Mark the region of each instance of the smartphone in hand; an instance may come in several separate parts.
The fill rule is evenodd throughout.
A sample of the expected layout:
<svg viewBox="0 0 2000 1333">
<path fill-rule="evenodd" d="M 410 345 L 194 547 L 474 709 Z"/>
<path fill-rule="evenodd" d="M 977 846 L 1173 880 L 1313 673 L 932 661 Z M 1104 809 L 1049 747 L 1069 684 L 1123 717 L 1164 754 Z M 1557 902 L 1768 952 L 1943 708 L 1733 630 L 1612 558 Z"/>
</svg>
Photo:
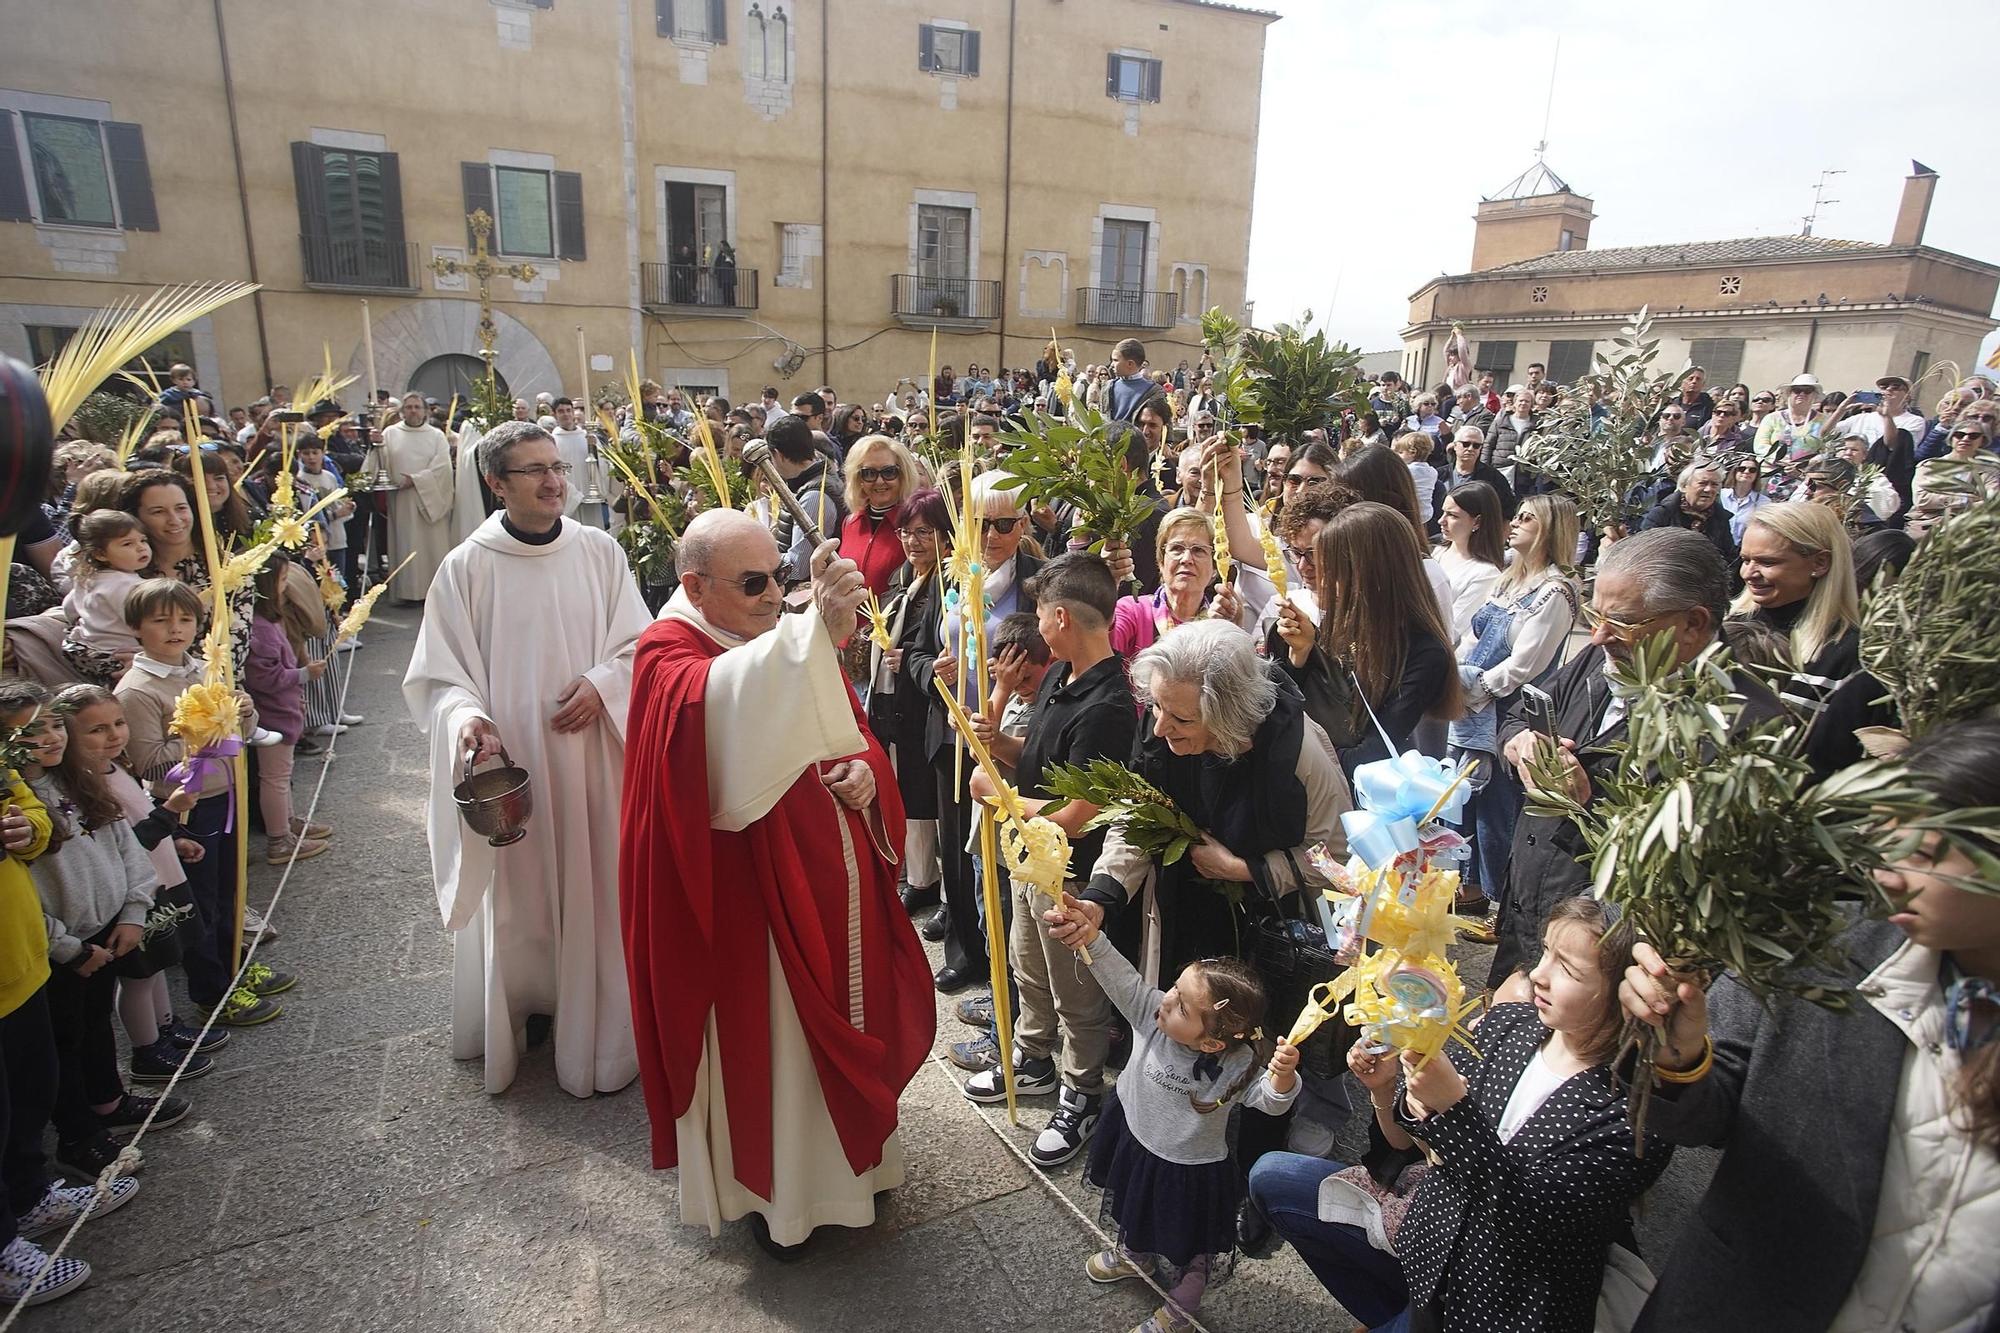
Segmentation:
<svg viewBox="0 0 2000 1333">
<path fill-rule="evenodd" d="M 1528 727 L 1554 743 L 1558 740 L 1555 708 L 1552 697 L 1545 691 L 1531 684 L 1521 686 L 1519 707 Z"/>
</svg>

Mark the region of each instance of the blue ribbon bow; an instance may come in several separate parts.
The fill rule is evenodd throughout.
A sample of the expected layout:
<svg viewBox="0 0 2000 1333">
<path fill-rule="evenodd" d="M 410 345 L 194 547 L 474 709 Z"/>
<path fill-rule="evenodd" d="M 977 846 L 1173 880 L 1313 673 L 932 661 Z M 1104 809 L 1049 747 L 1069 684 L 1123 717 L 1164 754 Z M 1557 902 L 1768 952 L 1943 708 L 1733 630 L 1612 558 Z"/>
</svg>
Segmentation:
<svg viewBox="0 0 2000 1333">
<path fill-rule="evenodd" d="M 1361 765 L 1355 770 L 1353 786 L 1359 807 L 1340 816 L 1351 849 L 1371 868 L 1381 870 L 1400 856 L 1418 851 L 1420 844 L 1419 823 L 1427 817 L 1457 822 L 1471 791 L 1465 783 L 1454 785 L 1460 769 L 1412 750 L 1395 757 Z"/>
</svg>

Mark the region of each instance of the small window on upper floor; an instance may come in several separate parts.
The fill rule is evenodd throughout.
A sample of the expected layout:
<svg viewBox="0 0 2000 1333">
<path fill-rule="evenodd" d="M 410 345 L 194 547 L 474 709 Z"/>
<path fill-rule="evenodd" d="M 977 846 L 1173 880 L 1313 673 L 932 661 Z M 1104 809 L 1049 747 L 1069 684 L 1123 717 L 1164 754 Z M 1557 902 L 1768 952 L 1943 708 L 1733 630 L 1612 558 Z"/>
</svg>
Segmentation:
<svg viewBox="0 0 2000 1333">
<path fill-rule="evenodd" d="M 659 36 L 682 42 L 702 42 L 719 45 L 727 42 L 726 0 L 655 0 L 656 30 Z"/>
<path fill-rule="evenodd" d="M 1156 59 L 1113 53 L 1107 55 L 1106 95 L 1119 100 L 1157 102 L 1161 101 L 1161 62 Z"/>
<path fill-rule="evenodd" d="M 159 226 L 142 130 L 137 124 L 103 121 L 70 115 L 0 111 L 0 220 L 112 229 L 157 231 Z"/>
<path fill-rule="evenodd" d="M 980 34 L 976 31 L 958 27 L 924 24 L 920 28 L 919 68 L 924 71 L 970 77 L 978 76 L 980 64 Z"/>
<path fill-rule="evenodd" d="M 1558 251 L 1566 252 L 1576 248 L 1576 235 L 1571 229 L 1563 229 L 1560 234 Z"/>
</svg>

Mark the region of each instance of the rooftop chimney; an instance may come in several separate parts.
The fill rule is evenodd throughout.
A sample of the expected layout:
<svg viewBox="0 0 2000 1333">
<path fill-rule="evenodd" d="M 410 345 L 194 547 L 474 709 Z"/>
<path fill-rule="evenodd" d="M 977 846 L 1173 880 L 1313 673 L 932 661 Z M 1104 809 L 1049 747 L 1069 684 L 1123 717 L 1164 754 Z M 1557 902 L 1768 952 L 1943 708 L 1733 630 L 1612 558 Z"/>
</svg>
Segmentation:
<svg viewBox="0 0 2000 1333">
<path fill-rule="evenodd" d="M 1897 247 L 1913 247 L 1921 245 L 1929 211 L 1938 180 L 1937 173 L 1923 164 L 1912 160 L 1912 173 L 1906 180 L 1890 244 Z"/>
</svg>

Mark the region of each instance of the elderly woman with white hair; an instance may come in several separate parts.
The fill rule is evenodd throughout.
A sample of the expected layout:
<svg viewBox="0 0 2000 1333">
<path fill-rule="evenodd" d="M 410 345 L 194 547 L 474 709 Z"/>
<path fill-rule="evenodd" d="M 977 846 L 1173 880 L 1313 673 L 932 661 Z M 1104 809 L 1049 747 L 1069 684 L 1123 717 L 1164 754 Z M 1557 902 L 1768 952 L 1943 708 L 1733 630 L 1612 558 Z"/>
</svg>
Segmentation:
<svg viewBox="0 0 2000 1333">
<path fill-rule="evenodd" d="M 1240 907 L 1231 904 L 1230 885 L 1267 902 L 1301 890 L 1318 893 L 1328 885 L 1306 853 L 1320 842 L 1340 861 L 1347 855 L 1339 815 L 1351 807 L 1350 792 L 1327 734 L 1307 716 L 1298 687 L 1258 656 L 1249 634 L 1226 622 L 1210 620 L 1184 625 L 1138 654 L 1131 663 L 1132 684 L 1146 707 L 1130 768 L 1167 795 L 1206 836 L 1171 865 L 1137 848 L 1114 823 L 1081 898 L 1081 911 L 1113 938 L 1149 979 L 1175 976 L 1189 961 L 1240 950 Z"/>
<path fill-rule="evenodd" d="M 1353 807 L 1348 786 L 1327 733 L 1306 714 L 1303 695 L 1278 667 L 1259 658 L 1249 634 L 1224 621 L 1208 620 L 1182 626 L 1139 653 L 1130 664 L 1134 690 L 1146 705 L 1129 767 L 1167 795 L 1205 835 L 1172 865 L 1135 847 L 1114 822 L 1074 912 L 1101 928 L 1152 984 L 1202 958 L 1243 952 L 1243 902 L 1274 902 L 1296 892 L 1316 897 L 1329 886 L 1308 853 L 1321 843 L 1337 864 L 1349 855 L 1340 815 Z M 1283 1145 L 1289 1119 L 1246 1110 L 1238 1127 L 1237 1165 L 1246 1173 L 1261 1154 Z M 1268 1233 L 1268 1222 L 1246 1206 L 1238 1236 L 1252 1247 Z M 1083 927 L 1062 917 L 1050 924 L 1050 936 L 1062 941 Z M 1294 1015 L 1274 1013 L 1268 1020 L 1280 1031 Z"/>
</svg>

